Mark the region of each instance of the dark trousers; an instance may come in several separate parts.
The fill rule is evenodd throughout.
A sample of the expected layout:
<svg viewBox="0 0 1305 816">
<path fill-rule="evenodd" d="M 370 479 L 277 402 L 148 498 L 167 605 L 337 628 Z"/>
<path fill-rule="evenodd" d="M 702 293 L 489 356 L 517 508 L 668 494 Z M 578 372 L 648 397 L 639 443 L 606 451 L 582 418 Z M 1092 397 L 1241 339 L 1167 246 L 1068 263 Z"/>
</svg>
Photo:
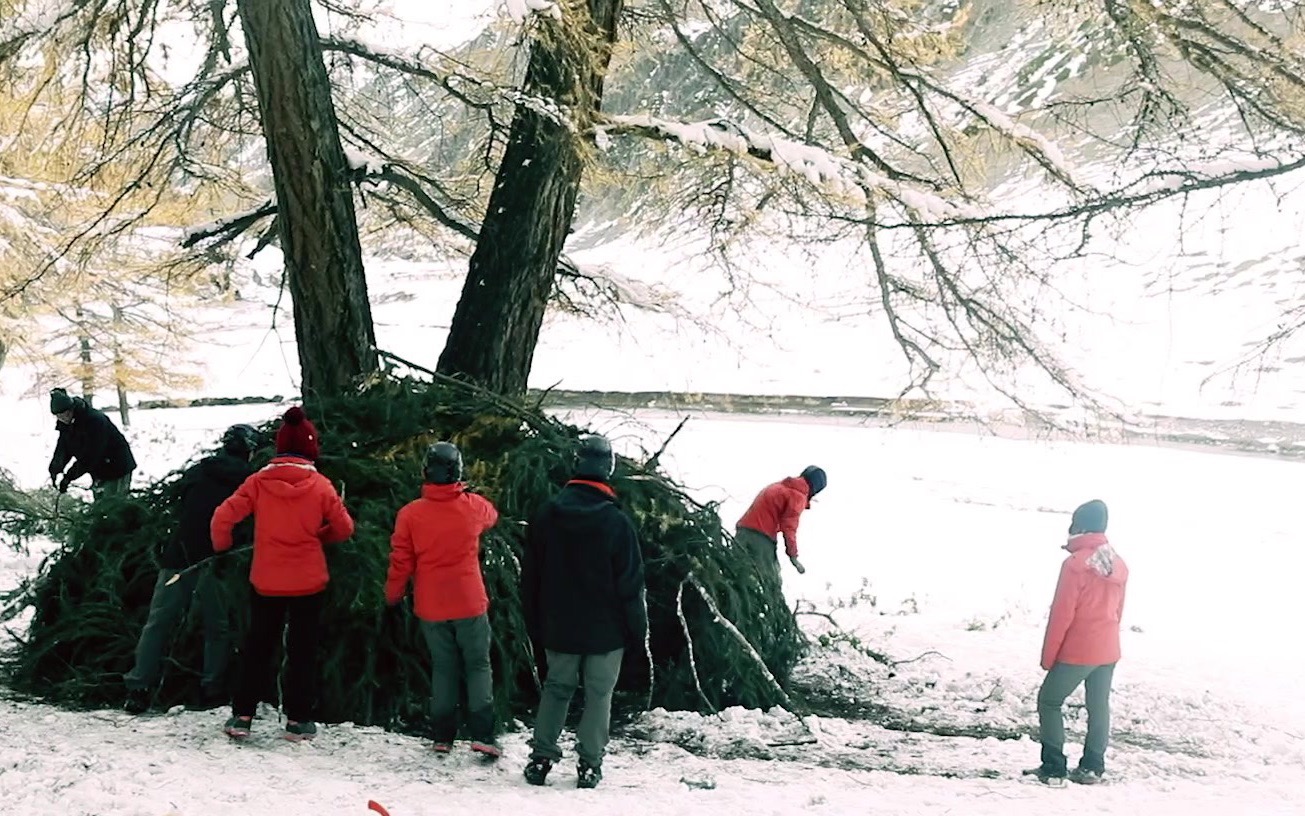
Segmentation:
<svg viewBox="0 0 1305 816">
<path fill-rule="evenodd" d="M 234 716 L 251 717 L 256 713 L 257 704 L 277 676 L 276 667 L 273 662 L 277 646 L 284 636 L 286 668 L 282 693 L 282 710 L 287 720 L 298 722 L 313 721 L 317 689 L 317 655 L 320 632 L 320 620 L 326 593 L 289 597 L 261 595 L 251 587 L 250 621 L 240 660 L 239 678 L 233 700 Z"/>
<path fill-rule="evenodd" d="M 457 732 L 457 712 L 461 681 L 465 680 L 467 692 L 467 717 L 471 740 L 488 743 L 495 739 L 495 721 L 490 653 L 491 630 L 487 614 L 471 618 L 437 622 L 421 621 L 421 627 L 432 657 L 431 698 L 431 737 L 435 742 L 452 743 Z"/>
<path fill-rule="evenodd" d="M 177 624 L 181 621 L 194 599 L 198 601 L 203 624 L 204 639 L 203 666 L 201 684 L 205 691 L 215 693 L 223 691 L 229 652 L 229 625 L 227 609 L 218 582 L 208 564 L 182 575 L 175 583 L 168 585 L 167 581 L 177 574 L 179 570 L 161 569 L 157 578 L 146 623 L 138 640 L 134 669 L 125 676 L 126 687 L 134 690 L 151 689 L 160 681 L 164 651 L 172 638 Z"/>
</svg>

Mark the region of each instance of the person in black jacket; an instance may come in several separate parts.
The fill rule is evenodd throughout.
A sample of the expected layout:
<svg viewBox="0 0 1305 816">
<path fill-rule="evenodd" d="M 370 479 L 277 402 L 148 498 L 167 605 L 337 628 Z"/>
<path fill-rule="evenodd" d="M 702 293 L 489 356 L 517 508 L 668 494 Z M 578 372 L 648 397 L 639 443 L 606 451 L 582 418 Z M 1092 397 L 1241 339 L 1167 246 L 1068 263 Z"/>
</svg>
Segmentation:
<svg viewBox="0 0 1305 816">
<path fill-rule="evenodd" d="M 609 442 L 601 436 L 588 436 L 581 439 L 575 477 L 530 520 L 521 574 L 523 611 L 530 639 L 545 650 L 547 671 L 531 744 L 531 758 L 523 773 L 529 783 L 540 786 L 561 754 L 557 742 L 581 674 L 584 682 L 584 710 L 577 729 L 577 787 L 594 788 L 601 779 L 601 766 L 608 740 L 612 699 L 625 648 L 643 649 L 647 631 L 644 571 L 637 533 L 632 519 L 618 506 L 610 482 L 616 461 Z"/>
<path fill-rule="evenodd" d="M 57 419 L 56 426 L 59 436 L 49 467 L 51 482 L 61 493 L 65 493 L 70 483 L 86 474 L 91 476 L 93 494 L 97 499 L 105 495 L 121 495 L 127 492 L 136 463 L 129 445 L 122 433 L 104 413 L 91 407 L 81 397 L 72 397 L 62 387 L 51 390 L 50 409 Z M 73 466 L 63 473 L 71 460 Z"/>
<path fill-rule="evenodd" d="M 123 709 L 134 714 L 148 710 L 152 694 L 159 681 L 164 650 L 176 626 L 197 596 L 204 628 L 204 655 L 200 692 L 192 708 L 212 709 L 230 702 L 225 690 L 225 675 L 230 649 L 228 612 L 209 559 L 214 556 L 209 525 L 215 509 L 254 472 L 249 460 L 258 443 L 257 431 L 249 425 L 233 425 L 224 433 L 221 452 L 200 461 L 184 473 L 179 484 L 181 499 L 179 530 L 163 545 L 159 555 L 160 568 L 146 622 L 138 641 L 134 668 L 124 677 L 128 695 Z"/>
</svg>

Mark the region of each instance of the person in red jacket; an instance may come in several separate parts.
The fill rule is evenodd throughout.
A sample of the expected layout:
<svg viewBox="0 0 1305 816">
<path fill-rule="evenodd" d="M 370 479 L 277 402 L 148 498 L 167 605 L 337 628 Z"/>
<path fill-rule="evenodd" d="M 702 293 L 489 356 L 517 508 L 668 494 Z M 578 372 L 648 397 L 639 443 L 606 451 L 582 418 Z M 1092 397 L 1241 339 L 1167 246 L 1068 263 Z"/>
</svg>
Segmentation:
<svg viewBox="0 0 1305 816">
<path fill-rule="evenodd" d="M 496 759 L 502 752 L 496 741 L 490 654 L 491 630 L 487 614 L 489 605 L 479 560 L 480 536 L 498 521 L 498 511 L 488 499 L 470 491 L 462 480 L 463 462 L 459 449 L 451 442 L 439 442 L 428 449 L 421 497 L 400 508 L 395 521 L 385 592 L 390 607 L 400 602 L 412 580 L 415 611 L 432 657 L 431 730 L 436 752 L 449 753 L 456 733 L 460 680 L 466 679 L 467 714 L 472 750 Z"/>
<path fill-rule="evenodd" d="M 750 549 L 760 569 L 779 580 L 779 569 L 776 550 L 779 534 L 783 535 L 786 554 L 794 568 L 801 574 L 805 573 L 805 568 L 798 559 L 797 531 L 801 513 L 810 507 L 810 501 L 828 485 L 825 470 L 815 466 L 809 466 L 797 477 L 789 477 L 765 487 L 757 496 L 736 525 L 736 541 Z"/>
<path fill-rule="evenodd" d="M 1120 630 L 1128 573 L 1126 563 L 1112 548 L 1105 534 L 1109 512 L 1103 501 L 1093 500 L 1074 510 L 1065 549 L 1070 553 L 1062 566 L 1044 638 L 1041 665 L 1047 673 L 1038 695 L 1037 705 L 1040 727 L 1041 765 L 1029 772 L 1047 784 L 1062 784 L 1067 776 L 1075 782 L 1090 784 L 1100 781 L 1105 770 L 1104 757 L 1109 738 L 1110 696 L 1115 665 L 1120 658 Z M 1088 724 L 1082 761 L 1072 774 L 1067 773 L 1062 705 L 1079 686 L 1084 684 Z"/>
<path fill-rule="evenodd" d="M 287 673 L 284 689 L 285 738 L 292 740 L 311 739 L 317 734 L 312 712 L 316 690 L 316 660 L 320 619 L 329 577 L 323 544 L 343 542 L 353 534 L 355 524 L 331 482 L 317 471 L 315 464 L 320 452 L 318 431 L 300 406 L 288 409 L 276 436 L 276 455 L 267 466 L 251 475 L 214 512 L 209 529 L 216 554 L 231 549 L 233 527 L 251 514 L 255 515 L 249 625 L 243 648 L 239 677 L 233 700 L 233 714 L 223 729 L 233 738 L 248 737 L 258 701 L 274 671 L 273 654 L 285 634 Z"/>
</svg>

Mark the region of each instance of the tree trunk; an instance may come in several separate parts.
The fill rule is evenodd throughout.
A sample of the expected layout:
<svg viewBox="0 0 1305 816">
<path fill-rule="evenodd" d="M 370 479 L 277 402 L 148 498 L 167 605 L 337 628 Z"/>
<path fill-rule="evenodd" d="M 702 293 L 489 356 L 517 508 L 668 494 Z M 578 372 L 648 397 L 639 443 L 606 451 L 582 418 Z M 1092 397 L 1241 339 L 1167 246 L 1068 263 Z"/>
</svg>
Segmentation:
<svg viewBox="0 0 1305 816">
<path fill-rule="evenodd" d="M 378 368 L 374 334 L 347 161 L 339 135 L 331 91 L 309 0 L 239 0 L 237 7 L 243 25 L 278 206 L 279 235 L 292 301 L 304 396 L 342 393 Z"/>
<path fill-rule="evenodd" d="M 126 387 L 126 374 L 124 367 L 121 347 L 124 325 L 123 312 L 115 303 L 112 307 L 113 343 L 114 358 L 113 363 L 113 374 L 118 400 L 118 409 L 123 428 L 130 427 L 130 420 L 128 398 Z"/>
<path fill-rule="evenodd" d="M 561 22 L 541 17 L 526 76 L 525 92 L 557 101 L 575 123 L 576 134 L 526 105 L 518 105 L 461 295 L 437 369 L 442 373 L 462 376 L 504 394 L 524 395 L 560 256 L 572 224 L 586 146 L 582 139 L 600 108 L 603 85 L 624 0 L 573 0 L 564 3 Z"/>
<path fill-rule="evenodd" d="M 95 388 L 95 383 L 92 353 L 92 342 L 86 322 L 86 314 L 79 305 L 75 311 L 78 329 L 79 363 L 78 372 L 82 390 L 82 397 L 88 405 L 93 407 Z"/>
</svg>

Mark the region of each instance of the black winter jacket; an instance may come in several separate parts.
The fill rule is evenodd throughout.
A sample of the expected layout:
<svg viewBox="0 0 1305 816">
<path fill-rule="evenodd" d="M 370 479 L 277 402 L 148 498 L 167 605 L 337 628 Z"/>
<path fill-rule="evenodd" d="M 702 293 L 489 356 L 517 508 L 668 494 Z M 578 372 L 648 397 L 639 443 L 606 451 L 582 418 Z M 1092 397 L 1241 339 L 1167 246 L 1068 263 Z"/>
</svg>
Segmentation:
<svg viewBox="0 0 1305 816">
<path fill-rule="evenodd" d="M 204 559 L 214 555 L 210 531 L 210 522 L 217 507 L 237 490 L 254 469 L 247 460 L 224 453 L 219 453 L 202 460 L 187 470 L 182 476 L 179 487 L 181 498 L 180 521 L 177 532 L 164 545 L 159 555 L 160 566 L 166 569 L 185 569 Z"/>
<path fill-rule="evenodd" d="M 120 479 L 135 470 L 136 463 L 129 445 L 123 434 L 104 413 L 91 407 L 80 397 L 73 399 L 73 423 L 55 423 L 59 436 L 49 468 L 51 475 L 61 474 L 69 462 L 74 461 L 64 477 L 70 482 L 88 473 L 95 483 Z"/>
<path fill-rule="evenodd" d="M 621 648 L 642 648 L 647 629 L 644 571 L 636 529 L 630 517 L 620 508 L 607 485 L 573 480 L 539 510 L 529 524 L 522 568 L 521 592 L 527 628 L 532 640 L 546 649 L 567 654 L 590 655 L 606 653 Z"/>
</svg>

